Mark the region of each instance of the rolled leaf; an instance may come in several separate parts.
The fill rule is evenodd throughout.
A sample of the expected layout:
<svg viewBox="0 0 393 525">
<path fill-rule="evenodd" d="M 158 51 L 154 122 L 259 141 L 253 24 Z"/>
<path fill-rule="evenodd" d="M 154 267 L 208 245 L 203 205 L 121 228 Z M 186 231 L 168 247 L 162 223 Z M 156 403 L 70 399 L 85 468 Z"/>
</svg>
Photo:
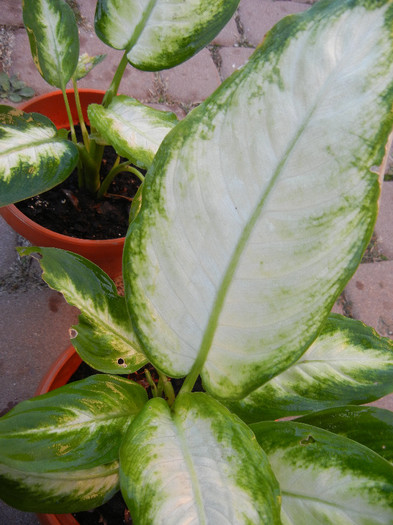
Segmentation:
<svg viewBox="0 0 393 525">
<path fill-rule="evenodd" d="M 113 146 L 118 154 L 130 160 L 137 166 L 144 169 L 149 168 L 161 143 L 170 130 L 175 126 L 178 121 L 175 113 L 160 111 L 149 107 L 130 97 L 120 95 L 113 99 L 107 108 L 97 104 L 91 104 L 88 109 L 88 113 L 90 122 L 107 142 Z"/>
<path fill-rule="evenodd" d="M 135 523 L 142 525 L 158 524 L 173 525 L 212 523 L 216 524 L 235 523 L 239 525 L 247 523 L 273 525 L 279 522 L 279 488 L 264 454 L 249 429 L 238 419 L 234 417 L 220 404 L 205 394 L 185 394 L 179 396 L 171 410 L 164 400 L 157 398 L 150 401 L 132 424 L 124 439 L 120 452 L 120 469 L 121 489 Z"/>
<path fill-rule="evenodd" d="M 73 12 L 69 5 L 64 0 L 23 0 L 23 21 L 26 28 L 35 65 L 41 75 L 48 83 L 61 89 L 65 89 L 67 83 L 71 78 L 77 66 L 79 57 L 79 38 L 78 29 Z"/>
<path fill-rule="evenodd" d="M 379 2 L 334 0 L 317 3 L 305 13 L 282 20 L 269 34 L 244 67 L 223 84 L 207 101 L 195 109 L 165 138 L 145 179 L 142 210 L 130 227 L 125 246 L 124 265 L 126 297 L 135 328 L 150 359 L 168 375 L 177 377 L 201 373 L 206 390 L 221 398 L 241 398 L 294 363 L 313 342 L 326 319 L 335 300 L 355 270 L 372 234 L 381 184 L 372 168 L 381 164 L 392 125 L 393 75 L 391 18 L 393 6 L 388 0 Z"/>
<path fill-rule="evenodd" d="M 0 493 L 3 500 L 23 510 L 46 512 L 70 512 L 74 509 L 88 509 L 104 501 L 118 489 L 118 462 L 120 441 L 129 424 L 147 401 L 147 394 L 141 386 L 126 379 L 103 375 L 97 375 L 67 385 L 51 392 L 21 403 L 0 419 Z"/>
<path fill-rule="evenodd" d="M 393 467 L 376 453 L 366 447 L 346 438 L 312 426 L 293 422 L 266 422 L 250 426 L 256 435 L 258 441 L 267 454 L 273 470 L 280 484 L 282 495 L 282 525 L 386 525 L 393 522 Z"/>
<path fill-rule="evenodd" d="M 332 314 L 329 318 L 320 335 L 298 361 L 243 399 L 224 403 L 247 423 L 296 415 L 341 405 L 368 403 L 393 392 L 393 340 L 379 336 L 372 328 L 365 326 L 362 322 Z"/>
<path fill-rule="evenodd" d="M 296 421 L 312 425 L 349 438 L 362 444 L 373 450 L 391 463 L 393 464 L 393 413 L 389 410 L 371 406 L 345 406 L 312 413 L 297 419 Z"/>
<path fill-rule="evenodd" d="M 20 201 L 48 190 L 59 184 L 68 177 L 76 165 L 78 158 L 78 151 L 75 145 L 61 137 L 58 133 L 55 126 L 48 118 L 36 113 L 26 113 L 9 106 L 0 106 L 0 206 L 6 205 Z"/>
<path fill-rule="evenodd" d="M 105 59 L 106 55 L 101 54 L 101 55 L 90 56 L 86 53 L 83 53 L 79 58 L 77 67 L 72 77 L 77 81 L 85 77 L 94 67 L 100 63 Z"/>
<path fill-rule="evenodd" d="M 144 3 L 137 0 L 98 0 L 95 18 L 95 30 L 100 39 L 113 48 L 127 50 L 129 63 L 140 69 L 154 71 L 170 68 L 183 62 L 195 54 L 212 40 L 231 18 L 237 7 L 239 0 L 217 0 L 213 2 L 209 0 L 150 0 Z"/>
<path fill-rule="evenodd" d="M 134 334 L 128 314 L 124 297 L 118 295 L 114 282 L 97 266 L 81 256 L 62 250 L 54 248 L 27 247 L 18 249 L 21 255 L 27 255 L 36 253 L 42 256 L 39 261 L 43 270 L 42 277 L 49 286 L 63 294 L 68 303 L 80 309 L 79 324 L 72 327 L 72 343 L 83 360 L 92 367 L 102 372 L 122 374 L 135 371 L 142 367 L 147 361 Z"/>
</svg>

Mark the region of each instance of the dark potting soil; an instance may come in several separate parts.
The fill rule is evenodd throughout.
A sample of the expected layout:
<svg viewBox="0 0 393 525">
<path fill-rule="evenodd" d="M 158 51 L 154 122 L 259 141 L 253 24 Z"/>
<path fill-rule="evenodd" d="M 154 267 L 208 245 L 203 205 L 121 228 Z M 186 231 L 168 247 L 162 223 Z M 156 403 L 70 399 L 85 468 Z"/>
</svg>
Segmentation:
<svg viewBox="0 0 393 525">
<path fill-rule="evenodd" d="M 132 518 L 125 502 L 120 492 L 118 492 L 105 504 L 89 511 L 74 513 L 73 515 L 80 525 L 132 525 Z M 83 361 L 69 380 L 68 383 L 83 379 L 91 375 L 99 373 L 84 362 Z M 147 391 L 149 398 L 151 397 L 151 390 L 149 385 L 145 378 L 144 368 L 134 373 L 129 375 L 123 375 L 120 377 L 126 377 L 141 384 Z M 178 393 L 183 383 L 183 379 L 171 379 L 176 394 Z M 149 363 L 145 368 L 148 368 L 151 375 L 155 381 L 158 381 L 158 377 L 154 368 Z M 204 391 L 199 377 L 193 391 Z"/>
<path fill-rule="evenodd" d="M 63 183 L 48 191 L 20 202 L 16 204 L 17 208 L 33 221 L 48 229 L 64 235 L 84 239 L 94 239 L 98 240 L 124 237 L 127 231 L 130 206 L 140 184 L 139 178 L 128 172 L 121 173 L 116 176 L 109 187 L 107 195 L 99 201 L 89 192 L 78 187 L 78 181 L 77 170 L 75 170 Z M 116 159 L 117 155 L 111 147 L 105 147 L 103 161 L 102 178 L 106 175 Z"/>
</svg>

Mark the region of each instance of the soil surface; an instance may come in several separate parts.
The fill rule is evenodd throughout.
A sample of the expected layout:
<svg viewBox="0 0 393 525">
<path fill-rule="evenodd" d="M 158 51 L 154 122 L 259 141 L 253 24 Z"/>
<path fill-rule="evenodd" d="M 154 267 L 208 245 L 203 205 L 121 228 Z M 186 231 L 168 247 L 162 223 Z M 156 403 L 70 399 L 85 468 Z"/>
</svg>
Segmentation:
<svg viewBox="0 0 393 525">
<path fill-rule="evenodd" d="M 49 191 L 22 201 L 16 204 L 17 208 L 33 221 L 48 229 L 64 235 L 84 239 L 110 239 L 124 237 L 127 231 L 130 206 L 140 184 L 140 179 L 131 173 L 125 172 L 117 175 L 109 187 L 107 195 L 101 200 L 96 200 L 95 196 L 86 191 L 78 188 L 78 182 L 77 169 L 62 183 Z M 111 147 L 105 147 L 104 160 L 102 179 L 105 175 L 106 166 L 111 167 L 116 157 Z"/>
</svg>

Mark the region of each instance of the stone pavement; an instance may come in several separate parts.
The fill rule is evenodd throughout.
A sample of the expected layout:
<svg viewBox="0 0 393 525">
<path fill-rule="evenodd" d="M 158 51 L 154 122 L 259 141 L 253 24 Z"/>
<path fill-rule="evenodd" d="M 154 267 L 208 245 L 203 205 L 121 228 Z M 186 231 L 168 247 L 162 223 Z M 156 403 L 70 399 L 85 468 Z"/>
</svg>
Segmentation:
<svg viewBox="0 0 393 525">
<path fill-rule="evenodd" d="M 41 377 L 51 363 L 69 345 L 68 328 L 77 320 L 77 311 L 66 304 L 61 295 L 49 289 L 40 281 L 38 267 L 29 260 L 19 260 L 14 246 L 26 244 L 25 240 L 14 233 L 0 216 L 0 331 L 2 335 L 0 346 L 0 413 L 5 413 L 18 402 L 33 395 Z M 213 91 L 237 68 L 244 64 L 269 28 L 285 15 L 309 9 L 312 0 L 287 1 L 283 0 L 241 0 L 235 16 L 209 46 L 187 62 L 171 70 L 158 73 L 140 72 L 129 67 L 120 87 L 121 93 L 130 94 L 143 102 L 169 105 L 180 116 L 202 101 Z M 377 329 L 381 335 L 393 337 L 393 239 L 391 234 L 393 221 L 393 182 L 384 182 L 380 215 L 376 226 L 374 239 L 363 262 L 336 305 L 335 310 L 363 321 Z M 39 94 L 52 90 L 41 78 L 31 61 L 28 40 L 22 24 L 21 2 L 14 0 L 0 0 L 0 69 L 19 76 Z M 107 48 L 93 33 L 94 0 L 69 0 L 78 11 L 82 49 L 92 54 L 107 53 L 107 58 L 79 85 L 103 89 L 107 87 L 120 57 L 120 52 Z M 0 503 L 0 525 L 36 525 L 38 521 L 34 515 L 17 511 Z M 393 409 L 393 396 L 388 396 L 378 404 Z"/>
</svg>

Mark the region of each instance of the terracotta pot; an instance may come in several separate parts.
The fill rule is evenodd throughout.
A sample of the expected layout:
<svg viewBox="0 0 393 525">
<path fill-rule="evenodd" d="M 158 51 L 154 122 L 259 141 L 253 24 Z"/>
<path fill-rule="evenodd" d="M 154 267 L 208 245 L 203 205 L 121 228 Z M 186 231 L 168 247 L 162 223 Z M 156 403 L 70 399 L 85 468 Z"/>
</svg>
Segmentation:
<svg viewBox="0 0 393 525">
<path fill-rule="evenodd" d="M 81 359 L 72 346 L 70 346 L 55 362 L 43 378 L 36 392 L 36 395 L 43 394 L 66 384 L 75 371 L 77 370 L 82 361 Z M 37 517 L 41 525 L 78 525 L 78 521 L 70 514 L 37 514 Z"/>
<path fill-rule="evenodd" d="M 14 204 L 0 208 L 0 214 L 13 229 L 34 245 L 60 248 L 74 252 L 87 258 L 99 266 L 114 279 L 121 275 L 122 265 L 122 255 L 124 243 L 124 237 L 120 238 L 103 240 L 91 240 L 74 238 L 54 232 L 37 224 L 24 215 Z M 58 91 L 36 97 L 20 106 L 23 111 L 42 113 L 53 121 L 58 129 L 68 127 L 68 120 L 61 91 Z M 88 122 L 86 110 L 90 103 L 101 103 L 105 91 L 82 89 L 79 92 L 84 117 Z M 67 90 L 69 100 L 74 123 L 78 123 L 77 112 L 72 90 Z"/>
</svg>

